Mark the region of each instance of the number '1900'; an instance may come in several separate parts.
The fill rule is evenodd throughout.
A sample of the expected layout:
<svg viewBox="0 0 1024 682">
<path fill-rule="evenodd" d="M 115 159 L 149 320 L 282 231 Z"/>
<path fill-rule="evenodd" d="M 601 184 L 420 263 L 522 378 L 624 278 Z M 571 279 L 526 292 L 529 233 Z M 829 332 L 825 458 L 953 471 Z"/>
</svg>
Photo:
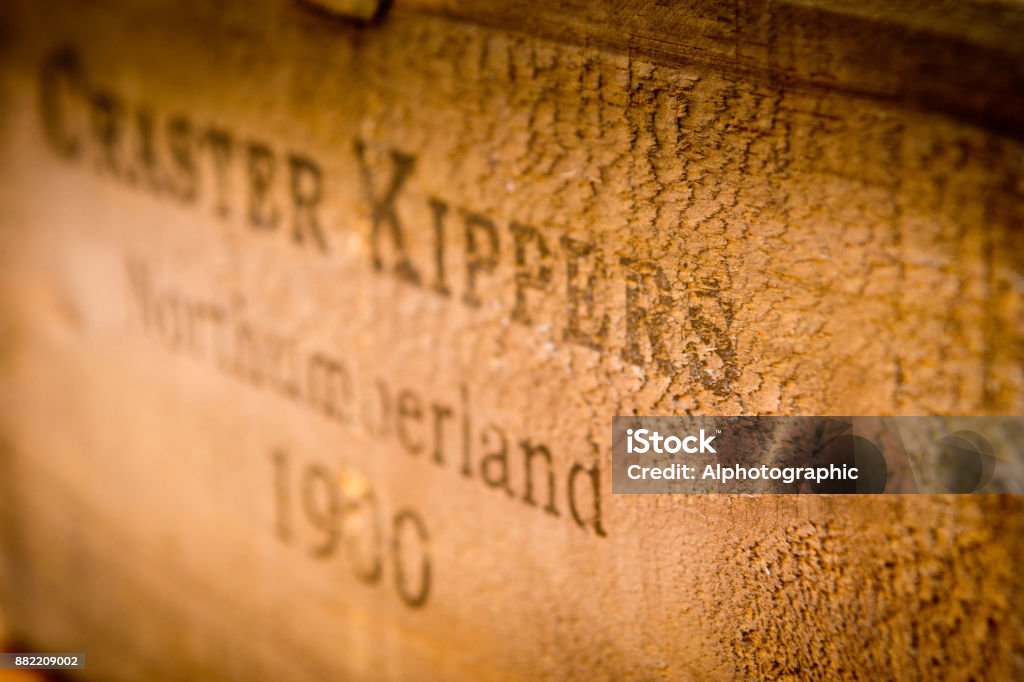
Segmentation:
<svg viewBox="0 0 1024 682">
<path fill-rule="evenodd" d="M 340 551 L 344 554 L 355 577 L 365 584 L 378 584 L 389 569 L 392 573 L 395 589 L 403 603 L 412 608 L 424 607 L 429 597 L 431 585 L 431 567 L 428 532 L 420 515 L 412 509 L 402 508 L 391 514 L 387 524 L 375 492 L 363 476 L 350 471 L 336 472 L 313 462 L 298 467 L 289 453 L 279 449 L 271 453 L 274 472 L 276 534 L 286 544 L 304 544 L 315 559 L 328 559 Z"/>
</svg>

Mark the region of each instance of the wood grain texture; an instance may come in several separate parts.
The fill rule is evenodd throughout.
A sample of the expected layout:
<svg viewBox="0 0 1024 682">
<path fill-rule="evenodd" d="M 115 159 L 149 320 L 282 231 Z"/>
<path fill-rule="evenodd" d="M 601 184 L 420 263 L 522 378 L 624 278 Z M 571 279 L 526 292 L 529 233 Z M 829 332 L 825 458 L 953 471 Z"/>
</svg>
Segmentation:
<svg viewBox="0 0 1024 682">
<path fill-rule="evenodd" d="M 1 24 L 0 114 L 0 598 L 16 635 L 42 649 L 85 650 L 97 679 L 501 679 L 1014 678 L 1022 667 L 1022 502 L 1018 496 L 852 498 L 611 496 L 609 483 L 610 417 L 619 414 L 1019 414 L 1024 403 L 1021 230 L 1024 156 L 1019 138 L 1019 45 L 1009 39 L 1018 5 L 959 4 L 971 21 L 945 18 L 941 3 L 886 17 L 882 5 L 786 4 L 724 15 L 716 2 L 675 10 L 552 2 L 529 14 L 520 4 L 400 3 L 376 26 L 345 25 L 289 2 L 197 4 L 160 2 L 12 4 Z M 424 555 L 430 560 L 429 594 L 422 594 Z M 928 63 L 939 65 L 943 80 L 923 78 Z"/>
<path fill-rule="evenodd" d="M 729 75 L 789 89 L 823 90 L 929 110 L 937 110 L 1019 136 L 1024 130 L 1024 100 L 1020 96 L 1024 73 L 1024 6 L 1017 0 L 990 2 L 905 2 L 830 0 L 744 0 L 734 3 L 700 0 L 660 3 L 643 0 L 575 0 L 538 4 L 523 0 L 397 0 L 394 11 L 423 12 L 569 43 L 628 53 L 663 64 L 698 64 Z"/>
</svg>

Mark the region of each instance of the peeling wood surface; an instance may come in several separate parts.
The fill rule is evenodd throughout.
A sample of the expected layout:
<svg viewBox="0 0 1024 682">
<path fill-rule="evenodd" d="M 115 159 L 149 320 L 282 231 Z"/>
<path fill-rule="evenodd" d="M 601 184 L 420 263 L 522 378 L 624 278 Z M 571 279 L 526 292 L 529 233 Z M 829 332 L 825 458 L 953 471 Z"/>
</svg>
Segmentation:
<svg viewBox="0 0 1024 682">
<path fill-rule="evenodd" d="M 290 2 L 196 5 L 167 1 L 109 5 L 13 3 L 3 21 L 0 93 L 0 599 L 14 635 L 47 650 L 82 649 L 99 679 L 457 679 L 1008 678 L 1020 675 L 1022 512 L 1019 497 L 628 497 L 609 494 L 611 416 L 618 414 L 1019 414 L 1024 403 L 1021 227 L 1024 157 L 1020 141 L 1020 45 L 1006 37 L 1020 17 L 1017 4 L 957 4 L 973 21 L 953 21 L 931 7 L 888 18 L 879 5 L 791 3 L 720 17 L 719 4 L 610 14 L 556 2 L 527 17 L 520 4 L 398 3 L 373 26 L 338 23 Z M 865 31 L 888 47 L 915 36 L 900 53 L 865 49 Z M 944 78 L 925 79 L 921 51 Z"/>
</svg>

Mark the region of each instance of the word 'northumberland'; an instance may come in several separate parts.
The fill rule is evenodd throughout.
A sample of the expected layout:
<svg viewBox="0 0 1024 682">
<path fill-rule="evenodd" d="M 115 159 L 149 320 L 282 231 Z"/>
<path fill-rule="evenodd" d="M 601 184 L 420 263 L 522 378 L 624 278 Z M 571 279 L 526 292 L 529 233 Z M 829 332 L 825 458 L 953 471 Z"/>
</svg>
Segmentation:
<svg viewBox="0 0 1024 682">
<path fill-rule="evenodd" d="M 501 498 L 539 510 L 552 519 L 566 518 L 575 526 L 601 537 L 606 535 L 601 519 L 601 471 L 598 461 L 589 466 L 576 462 L 560 465 L 547 445 L 527 436 L 517 437 L 504 425 L 475 418 L 468 386 L 459 386 L 456 399 L 425 395 L 418 387 L 360 373 L 360 365 L 333 350 L 307 347 L 300 339 L 251 318 L 241 297 L 198 295 L 156 278 L 147 262 L 130 258 L 126 263 L 126 277 L 129 290 L 129 320 L 170 352 L 188 357 L 257 388 L 271 392 L 351 429 L 358 429 L 379 442 L 389 442 L 424 466 L 440 468 L 498 493 Z"/>
<path fill-rule="evenodd" d="M 732 324 L 734 311 L 715 275 L 665 266 L 649 258 L 613 252 L 585 230 L 582 236 L 512 219 L 500 222 L 483 211 L 431 194 L 410 190 L 417 171 L 417 155 L 356 137 L 340 152 L 349 155 L 355 170 L 343 182 L 358 183 L 369 217 L 367 240 L 371 267 L 422 291 L 460 303 L 471 310 L 500 308 L 509 320 L 550 338 L 604 355 L 614 353 L 627 365 L 665 377 L 690 376 L 696 385 L 719 396 L 729 396 L 738 373 Z M 161 114 L 145 103 L 131 100 L 90 80 L 74 50 L 57 49 L 44 60 L 40 74 L 39 107 L 42 129 L 49 146 L 62 159 L 87 165 L 118 183 L 185 206 L 208 207 L 218 219 L 239 221 L 244 228 L 259 233 L 286 232 L 291 243 L 319 254 L 330 254 L 333 236 L 354 226 L 328 224 L 325 215 L 356 216 L 358 210 L 328 210 L 334 185 L 311 155 L 235 134 L 222 126 L 201 124 L 182 114 Z"/>
</svg>

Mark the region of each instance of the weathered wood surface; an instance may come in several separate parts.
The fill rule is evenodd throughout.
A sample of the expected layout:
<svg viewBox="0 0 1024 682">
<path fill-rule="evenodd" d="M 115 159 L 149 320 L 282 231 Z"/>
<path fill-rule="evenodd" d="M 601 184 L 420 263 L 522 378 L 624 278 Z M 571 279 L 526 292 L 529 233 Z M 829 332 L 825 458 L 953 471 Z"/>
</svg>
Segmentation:
<svg viewBox="0 0 1024 682">
<path fill-rule="evenodd" d="M 1024 131 L 1024 15 L 1019 0 L 991 2 L 936 1 L 932 2 L 892 2 L 888 0 L 743 0 L 732 4 L 705 0 L 660 3 L 643 0 L 573 0 L 545 3 L 517 0 L 408 0 L 398 3 L 398 10 L 413 10 L 568 43 L 609 49 L 665 64 L 695 63 L 736 78 L 791 89 L 820 89 L 958 116 L 1018 136 Z"/>
<path fill-rule="evenodd" d="M 907 17 L 876 4 L 782 4 L 778 12 L 726 14 L 718 3 L 607 14 L 560 2 L 530 14 L 520 4 L 399 3 L 375 26 L 346 25 L 292 3 L 191 4 L 172 2 L 12 3 L 4 16 L 0 89 L 0 427 L 0 598 L 16 635 L 44 649 L 88 651 L 90 673 L 104 679 L 642 679 L 791 677 L 1006 678 L 1022 672 L 1022 506 L 1019 497 L 834 498 L 611 496 L 608 475 L 612 414 L 1016 414 L 1022 409 L 1022 155 L 1019 81 L 1018 4 L 960 3 L 963 22 L 919 6 Z M 867 34 L 901 50 L 889 60 L 865 47 Z"/>
</svg>

